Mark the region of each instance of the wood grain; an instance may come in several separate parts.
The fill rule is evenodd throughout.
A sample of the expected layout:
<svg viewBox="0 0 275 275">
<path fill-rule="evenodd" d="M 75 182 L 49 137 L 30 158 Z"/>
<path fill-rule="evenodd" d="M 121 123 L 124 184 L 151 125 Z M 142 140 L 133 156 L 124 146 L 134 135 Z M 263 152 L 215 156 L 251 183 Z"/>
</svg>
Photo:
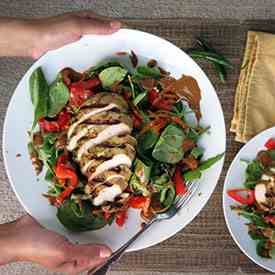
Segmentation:
<svg viewBox="0 0 275 275">
<path fill-rule="evenodd" d="M 202 35 L 211 42 L 213 46 L 231 60 L 234 64 L 234 68 L 229 72 L 226 84 L 221 84 L 210 66 L 204 62 L 200 64 L 211 80 L 215 87 L 223 108 L 227 127 L 227 151 L 225 164 L 221 178 L 214 193 L 207 205 L 191 224 L 175 236 L 160 244 L 142 251 L 127 254 L 113 268 L 113 274 L 170 274 L 197 274 L 201 273 L 210 274 L 236 274 L 241 272 L 248 273 L 266 273 L 242 254 L 234 243 L 227 230 L 224 220 L 222 209 L 222 191 L 225 174 L 233 158 L 240 148 L 240 144 L 234 142 L 232 134 L 228 131 L 233 112 L 233 101 L 241 60 L 243 53 L 247 30 L 257 30 L 275 32 L 275 21 L 252 21 L 193 19 L 187 18 L 185 19 L 157 20 L 124 20 L 131 27 L 153 33 L 170 41 L 184 50 L 194 45 L 195 38 Z M 0 63 L 0 87 L 2 96 L 0 98 L 0 116 L 1 126 L 3 126 L 4 115 L 8 102 L 17 82 L 29 66 L 31 62 L 17 59 L 2 59 Z M 10 188 L 4 171 L 2 154 L 0 160 L 0 222 L 6 222 L 22 214 L 22 209 L 17 201 Z M 10 274 L 10 267 L 0 269 L 0 274 Z M 46 274 L 41 269 L 35 269 L 34 274 Z"/>
</svg>

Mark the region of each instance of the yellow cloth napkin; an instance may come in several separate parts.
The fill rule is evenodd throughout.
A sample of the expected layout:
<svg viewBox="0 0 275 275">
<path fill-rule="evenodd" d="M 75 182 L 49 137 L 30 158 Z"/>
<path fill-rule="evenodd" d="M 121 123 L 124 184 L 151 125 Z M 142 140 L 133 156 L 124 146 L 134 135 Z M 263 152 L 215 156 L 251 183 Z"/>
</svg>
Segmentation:
<svg viewBox="0 0 275 275">
<path fill-rule="evenodd" d="M 244 143 L 260 132 L 275 125 L 275 35 L 267 33 L 249 31 L 248 33 L 246 47 L 235 97 L 234 115 L 231 124 L 231 131 L 236 133 L 235 141 Z"/>
</svg>

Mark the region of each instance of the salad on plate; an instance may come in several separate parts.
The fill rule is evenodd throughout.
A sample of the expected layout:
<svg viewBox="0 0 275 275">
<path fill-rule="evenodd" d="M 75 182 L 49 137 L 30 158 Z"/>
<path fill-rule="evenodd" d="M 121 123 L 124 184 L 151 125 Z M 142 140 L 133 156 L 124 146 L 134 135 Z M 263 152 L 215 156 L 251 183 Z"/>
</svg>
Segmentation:
<svg viewBox="0 0 275 275">
<path fill-rule="evenodd" d="M 223 158 L 223 153 L 204 160 L 204 149 L 198 143 L 201 136 L 209 131 L 209 127 L 200 126 L 201 113 L 200 109 L 201 91 L 197 82 L 193 77 L 184 75 L 177 80 L 159 66 L 156 60 L 151 60 L 145 65 L 140 65 L 135 52 L 129 54 L 132 66 L 113 60 L 100 63 L 83 72 L 78 72 L 71 68 L 63 68 L 52 83 L 47 82 L 41 67 L 37 68 L 32 74 L 29 80 L 30 95 L 34 110 L 33 124 L 30 130 L 28 147 L 31 160 L 37 174 L 42 173 L 49 185 L 48 193 L 43 194 L 53 206 L 57 207 L 57 218 L 68 229 L 76 232 L 99 229 L 114 222 L 122 227 L 127 220 L 127 213 L 129 208 L 139 209 L 143 220 L 148 220 L 155 214 L 165 211 L 174 204 L 177 196 L 182 196 L 187 193 L 186 182 L 198 180 L 204 171 Z M 116 55 L 127 55 L 124 51 Z"/>
<path fill-rule="evenodd" d="M 275 258 L 275 138 L 270 138 L 265 144 L 265 150 L 262 150 L 257 153 L 256 159 L 250 161 L 242 160 L 247 162 L 246 177 L 243 187 L 236 189 L 228 190 L 226 194 L 238 203 L 238 205 L 232 205 L 231 209 L 241 216 L 248 220 L 247 227 L 249 236 L 257 242 L 256 251 L 259 256 L 266 258 Z"/>
</svg>

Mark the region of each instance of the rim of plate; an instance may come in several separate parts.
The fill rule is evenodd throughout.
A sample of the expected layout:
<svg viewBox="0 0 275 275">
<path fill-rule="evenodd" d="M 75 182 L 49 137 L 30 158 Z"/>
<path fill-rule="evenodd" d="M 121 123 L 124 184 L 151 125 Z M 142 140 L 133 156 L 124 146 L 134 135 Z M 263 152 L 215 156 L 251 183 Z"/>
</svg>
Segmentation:
<svg viewBox="0 0 275 275">
<path fill-rule="evenodd" d="M 246 251 L 238 241 L 236 238 L 230 225 L 230 222 L 227 216 L 227 212 L 225 202 L 227 198 L 226 189 L 228 187 L 228 183 L 230 179 L 230 176 L 233 170 L 233 166 L 237 160 L 240 155 L 245 151 L 248 145 L 254 142 L 259 139 L 260 140 L 265 134 L 274 133 L 275 133 L 275 126 L 270 128 L 269 128 L 261 132 L 255 136 L 250 140 L 238 151 L 230 165 L 225 178 L 223 192 L 223 212 L 227 227 L 232 238 L 242 252 L 252 261 L 257 265 L 268 271 L 273 272 L 275 272 L 275 268 L 273 269 L 264 265 L 264 264 L 260 263 L 250 255 L 249 251 Z M 274 258 L 274 262 L 275 264 L 275 260 Z"/>
<path fill-rule="evenodd" d="M 220 113 L 221 111 L 222 119 L 221 131 L 223 134 L 223 140 L 222 145 L 224 149 L 224 155 L 220 161 L 220 169 L 218 169 L 218 176 L 216 181 L 214 185 L 209 186 L 209 191 L 207 195 L 202 197 L 199 205 L 188 220 L 189 221 L 181 224 L 183 225 L 170 232 L 156 241 L 147 242 L 142 245 L 136 246 L 131 246 L 126 252 L 136 251 L 150 247 L 158 244 L 170 238 L 175 235 L 180 231 L 184 229 L 186 225 L 190 224 L 193 220 L 201 211 L 205 206 L 209 200 L 215 189 L 217 185 L 223 170 L 226 153 L 226 138 L 227 140 L 225 121 L 223 109 L 220 101 L 217 94 L 216 90 L 212 84 L 210 80 L 199 65 L 187 54 L 181 49 L 169 41 L 156 35 L 149 33 L 143 31 L 125 28 L 121 28 L 117 33 L 135 34 L 142 35 L 146 37 L 154 39 L 158 39 L 160 43 L 165 44 L 174 50 L 179 55 L 184 55 L 200 74 L 208 83 L 208 88 L 211 89 L 216 100 Z M 86 39 L 93 36 L 98 36 L 96 35 L 84 35 L 81 39 L 75 42 L 66 45 L 60 48 L 53 50 L 49 51 L 43 55 L 28 67 L 26 71 L 17 84 L 11 97 L 6 111 L 5 116 L 3 127 L 2 142 L 2 152 L 4 163 L 5 170 L 9 181 L 16 196 L 22 206 L 27 213 L 31 215 L 31 211 L 24 203 L 21 197 L 16 190 L 15 184 L 12 179 L 9 168 L 6 154 L 5 149 L 6 141 L 7 123 L 7 119 L 11 106 L 16 99 L 15 92 L 23 79 L 33 66 L 47 58 L 50 55 L 54 54 L 58 54 L 63 48 L 70 47 L 70 45 L 77 45 L 78 43 L 82 43 Z"/>
</svg>

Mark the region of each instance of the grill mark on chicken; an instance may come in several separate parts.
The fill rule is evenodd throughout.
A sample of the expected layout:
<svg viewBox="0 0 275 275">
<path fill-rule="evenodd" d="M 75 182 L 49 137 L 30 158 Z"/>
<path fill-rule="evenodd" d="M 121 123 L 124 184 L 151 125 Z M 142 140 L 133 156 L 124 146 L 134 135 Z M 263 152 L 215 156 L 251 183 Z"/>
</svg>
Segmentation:
<svg viewBox="0 0 275 275">
<path fill-rule="evenodd" d="M 89 120 L 90 121 L 86 121 L 82 124 L 89 125 L 113 125 L 118 124 L 122 121 L 118 120 L 97 120 L 93 121 Z"/>
<path fill-rule="evenodd" d="M 82 107 L 81 106 L 81 111 L 94 108 L 104 108 L 108 106 L 108 104 L 106 104 L 94 103 L 96 104 L 86 105 Z"/>
<path fill-rule="evenodd" d="M 106 143 L 102 143 L 98 145 L 98 147 L 107 148 L 120 148 L 122 149 L 126 147 L 126 145 L 124 144 L 114 144 Z"/>
<path fill-rule="evenodd" d="M 95 159 L 93 160 L 105 161 L 109 160 L 113 157 L 99 156 L 93 155 L 95 156 L 93 156 L 89 159 L 91 160 Z"/>
</svg>

